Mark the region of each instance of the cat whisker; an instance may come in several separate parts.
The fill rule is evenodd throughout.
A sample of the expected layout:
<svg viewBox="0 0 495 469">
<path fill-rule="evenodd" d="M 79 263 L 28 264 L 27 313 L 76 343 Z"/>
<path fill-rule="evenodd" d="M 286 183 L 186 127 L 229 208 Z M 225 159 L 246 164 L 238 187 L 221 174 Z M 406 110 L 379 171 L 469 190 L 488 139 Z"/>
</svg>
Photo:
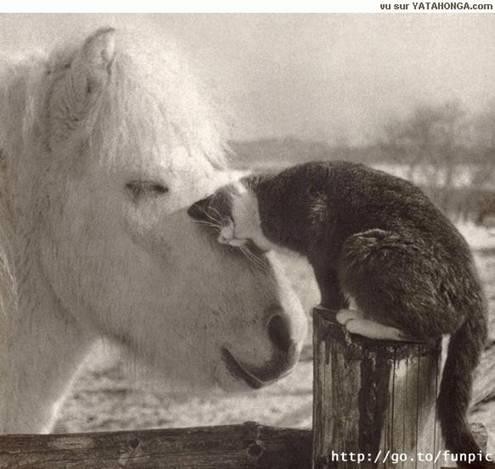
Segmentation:
<svg viewBox="0 0 495 469">
<path fill-rule="evenodd" d="M 209 213 L 210 209 L 209 210 L 204 212 L 204 213 L 209 220 L 212 220 L 210 221 L 218 226 L 221 226 L 221 218 L 218 219 L 214 217 Z"/>
<path fill-rule="evenodd" d="M 223 218 L 219 211 L 214 207 L 210 205 L 208 208 L 208 210 L 212 211 L 213 213 L 219 217 L 219 219 L 222 219 Z"/>
<path fill-rule="evenodd" d="M 216 230 L 220 231 L 221 230 L 221 226 L 218 224 L 207 221 L 198 220 L 194 220 L 194 223 L 200 224 L 206 226 L 213 228 Z"/>
<path fill-rule="evenodd" d="M 267 267 L 265 263 L 257 256 L 254 253 L 244 246 L 239 246 L 241 251 L 245 256 L 254 266 L 263 271 L 267 271 Z"/>
</svg>

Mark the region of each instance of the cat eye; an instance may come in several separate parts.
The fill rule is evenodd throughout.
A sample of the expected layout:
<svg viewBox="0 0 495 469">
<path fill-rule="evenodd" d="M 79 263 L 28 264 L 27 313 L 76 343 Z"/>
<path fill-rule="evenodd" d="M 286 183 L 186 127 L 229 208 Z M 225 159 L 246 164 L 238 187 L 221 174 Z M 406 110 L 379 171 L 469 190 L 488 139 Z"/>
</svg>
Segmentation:
<svg viewBox="0 0 495 469">
<path fill-rule="evenodd" d="M 141 181 L 131 181 L 126 184 L 126 190 L 130 193 L 132 197 L 136 200 L 144 196 L 156 197 L 167 194 L 169 192 L 169 188 L 163 184 L 159 182 L 149 181 Z"/>
</svg>

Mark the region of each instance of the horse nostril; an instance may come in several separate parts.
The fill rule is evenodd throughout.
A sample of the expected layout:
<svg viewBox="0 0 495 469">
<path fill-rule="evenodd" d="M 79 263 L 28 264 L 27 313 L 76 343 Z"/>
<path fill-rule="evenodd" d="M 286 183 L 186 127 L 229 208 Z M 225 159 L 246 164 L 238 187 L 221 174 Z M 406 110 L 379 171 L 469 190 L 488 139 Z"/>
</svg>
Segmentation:
<svg viewBox="0 0 495 469">
<path fill-rule="evenodd" d="M 289 324 L 287 319 L 280 315 L 276 313 L 270 320 L 268 324 L 268 333 L 271 340 L 278 349 L 283 352 L 287 353 L 293 344 L 291 337 Z"/>
</svg>

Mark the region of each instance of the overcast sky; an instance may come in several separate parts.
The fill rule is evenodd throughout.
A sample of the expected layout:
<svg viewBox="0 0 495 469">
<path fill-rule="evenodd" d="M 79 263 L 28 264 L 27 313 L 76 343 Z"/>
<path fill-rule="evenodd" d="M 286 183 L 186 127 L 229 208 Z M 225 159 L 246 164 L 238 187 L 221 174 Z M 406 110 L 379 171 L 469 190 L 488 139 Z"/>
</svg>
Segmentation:
<svg viewBox="0 0 495 469">
<path fill-rule="evenodd" d="M 254 15 L 112 15 L 46 15 L 0 15 L 0 51 L 16 53 L 51 43 L 54 39 L 78 30 L 87 30 L 100 25 L 126 25 L 155 29 L 156 33 L 174 37 L 228 107 L 233 121 L 233 137 L 242 139 L 289 135 L 329 140 L 346 139 L 352 142 L 365 142 L 373 138 L 388 119 L 395 115 L 402 115 L 419 103 L 436 103 L 451 99 L 458 99 L 475 112 L 495 97 L 495 15 L 480 15 L 412 14 L 403 16 L 393 15 L 290 15 L 276 14 Z"/>
</svg>

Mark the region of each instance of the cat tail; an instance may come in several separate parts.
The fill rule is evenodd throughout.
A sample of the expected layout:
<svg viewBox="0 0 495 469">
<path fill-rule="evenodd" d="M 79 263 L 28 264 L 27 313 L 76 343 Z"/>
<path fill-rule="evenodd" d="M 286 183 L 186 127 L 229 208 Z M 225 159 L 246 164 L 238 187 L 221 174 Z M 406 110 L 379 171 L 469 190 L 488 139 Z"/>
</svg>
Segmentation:
<svg viewBox="0 0 495 469">
<path fill-rule="evenodd" d="M 473 469 L 480 469 L 495 468 L 484 456 L 479 460 L 480 449 L 474 438 L 467 422 L 466 417 L 470 402 L 473 380 L 473 372 L 479 362 L 485 343 L 487 335 L 487 329 L 484 308 L 480 307 L 476 309 L 450 338 L 447 357 L 444 368 L 437 403 L 437 410 L 446 448 L 453 453 L 477 454 L 477 460 L 471 463 L 459 463 L 459 467 Z"/>
</svg>

